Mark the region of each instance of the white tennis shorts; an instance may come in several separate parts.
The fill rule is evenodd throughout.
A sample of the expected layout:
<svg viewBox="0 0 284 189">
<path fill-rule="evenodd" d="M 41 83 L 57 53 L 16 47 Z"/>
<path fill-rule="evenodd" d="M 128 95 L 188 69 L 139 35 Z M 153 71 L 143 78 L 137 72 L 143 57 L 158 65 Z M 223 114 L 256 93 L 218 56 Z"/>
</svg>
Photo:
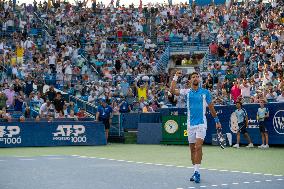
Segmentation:
<svg viewBox="0 0 284 189">
<path fill-rule="evenodd" d="M 188 127 L 188 139 L 189 143 L 195 143 L 197 138 L 199 138 L 203 140 L 204 140 L 205 136 L 206 138 L 206 134 L 207 126 L 205 124 L 201 124 L 199 125 Z"/>
</svg>

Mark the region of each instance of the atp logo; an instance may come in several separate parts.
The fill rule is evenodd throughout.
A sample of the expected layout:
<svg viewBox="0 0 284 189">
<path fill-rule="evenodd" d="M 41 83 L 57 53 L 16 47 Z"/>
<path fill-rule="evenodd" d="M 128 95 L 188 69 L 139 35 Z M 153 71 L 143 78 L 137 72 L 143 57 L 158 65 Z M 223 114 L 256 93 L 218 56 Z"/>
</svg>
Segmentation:
<svg viewBox="0 0 284 189">
<path fill-rule="evenodd" d="M 73 143 L 87 142 L 87 137 L 83 134 L 85 134 L 85 126 L 81 125 L 58 125 L 57 130 L 57 132 L 53 133 L 53 140 L 58 141 L 70 141 Z"/>
<path fill-rule="evenodd" d="M 85 127 L 82 125 L 58 125 L 57 130 L 59 132 L 53 133 L 54 137 L 60 136 L 65 137 L 65 136 L 70 137 L 71 135 L 74 136 L 78 136 L 85 133 Z"/>
<path fill-rule="evenodd" d="M 279 134 L 284 134 L 284 110 L 280 110 L 276 112 L 274 116 L 273 121 L 274 130 Z"/>
<path fill-rule="evenodd" d="M 19 126 L 0 126 L 0 142 L 3 142 L 5 144 L 21 144 L 21 139 L 20 132 L 21 130 Z"/>
<path fill-rule="evenodd" d="M 20 127 L 18 126 L 0 126 L 0 138 L 6 137 L 11 138 L 15 136 L 20 134 Z"/>
</svg>

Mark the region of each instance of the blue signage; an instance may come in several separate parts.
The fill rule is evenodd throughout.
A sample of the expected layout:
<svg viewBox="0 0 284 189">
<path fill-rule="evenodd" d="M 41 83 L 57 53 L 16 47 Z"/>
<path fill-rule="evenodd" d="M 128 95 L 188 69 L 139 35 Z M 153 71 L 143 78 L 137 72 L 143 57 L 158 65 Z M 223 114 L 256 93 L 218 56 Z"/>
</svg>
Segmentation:
<svg viewBox="0 0 284 189">
<path fill-rule="evenodd" d="M 105 130 L 104 125 L 100 123 L 96 122 L 23 122 L 25 123 L 17 122 L 13 122 L 3 123 L 3 121 L 0 125 L 0 147 L 7 147 L 30 146 L 60 146 L 83 145 L 106 145 Z"/>
</svg>

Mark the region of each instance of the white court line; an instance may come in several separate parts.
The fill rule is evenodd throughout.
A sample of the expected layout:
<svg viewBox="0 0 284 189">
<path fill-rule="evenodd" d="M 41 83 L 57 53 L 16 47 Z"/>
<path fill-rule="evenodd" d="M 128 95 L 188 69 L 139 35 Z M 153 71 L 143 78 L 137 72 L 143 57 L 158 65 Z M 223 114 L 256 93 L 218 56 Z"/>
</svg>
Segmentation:
<svg viewBox="0 0 284 189">
<path fill-rule="evenodd" d="M 260 183 L 262 181 L 253 181 L 256 183 Z"/>
<path fill-rule="evenodd" d="M 187 187 L 190 189 L 194 189 L 196 187 Z"/>
<path fill-rule="evenodd" d="M 175 165 L 164 165 L 167 167 L 173 167 Z"/>
<path fill-rule="evenodd" d="M 238 185 L 240 183 L 231 183 L 234 185 Z"/>
<path fill-rule="evenodd" d="M 70 155 L 74 157 L 80 156 L 78 155 Z"/>
<path fill-rule="evenodd" d="M 206 188 L 208 186 L 200 186 L 200 188 Z"/>
<path fill-rule="evenodd" d="M 223 186 L 227 186 L 229 184 L 220 184 Z"/>
<path fill-rule="evenodd" d="M 246 182 L 248 181 L 242 183 L 246 184 L 249 184 L 251 182 Z"/>
<path fill-rule="evenodd" d="M 144 162 L 136 162 L 134 163 L 140 164 L 144 164 Z"/>
<path fill-rule="evenodd" d="M 184 189 L 182 188 L 176 188 L 179 189 Z"/>
<path fill-rule="evenodd" d="M 245 174 L 250 174 L 252 172 L 241 172 Z"/>
<path fill-rule="evenodd" d="M 119 162 L 125 162 L 125 160 L 116 160 Z"/>
<path fill-rule="evenodd" d="M 264 180 L 267 182 L 271 182 L 273 180 Z"/>
<path fill-rule="evenodd" d="M 276 180 L 282 181 L 284 179 L 280 178 Z"/>
<path fill-rule="evenodd" d="M 41 155 L 41 157 L 57 157 L 61 155 L 59 155 Z"/>
<path fill-rule="evenodd" d="M 151 165 L 155 165 L 169 167 L 185 168 L 192 169 L 193 167 L 180 166 L 174 165 L 161 164 L 157 163 L 145 162 L 139 162 L 123 160 L 110 159 L 106 158 L 90 157 L 89 158 L 105 160 L 114 161 L 122 162 L 133 163 L 140 164 Z M 204 168 L 199 168 L 203 170 L 216 171 L 225 172 L 238 173 L 249 174 L 260 175 L 271 176 L 272 174 L 257 173 L 247 172 L 243 172 L 236 170 L 232 170 L 232 171 L 224 169 L 218 170 L 220 169 L 208 168 L 210 169 Z M 80 158 L 88 158 L 87 156 L 71 155 Z M 280 177 L 284 175 L 272 175 L 275 176 Z"/>
<path fill-rule="evenodd" d="M 18 160 L 25 161 L 32 161 L 36 159 L 20 159 Z"/>
<path fill-rule="evenodd" d="M 219 185 L 210 185 L 213 187 L 217 187 Z"/>
<path fill-rule="evenodd" d="M 53 157 L 49 158 L 46 159 L 53 160 L 61 160 L 66 158 Z"/>
<path fill-rule="evenodd" d="M 175 166 L 178 168 L 184 168 L 186 166 Z"/>
<path fill-rule="evenodd" d="M 154 163 L 144 163 L 147 165 L 152 165 Z"/>
</svg>

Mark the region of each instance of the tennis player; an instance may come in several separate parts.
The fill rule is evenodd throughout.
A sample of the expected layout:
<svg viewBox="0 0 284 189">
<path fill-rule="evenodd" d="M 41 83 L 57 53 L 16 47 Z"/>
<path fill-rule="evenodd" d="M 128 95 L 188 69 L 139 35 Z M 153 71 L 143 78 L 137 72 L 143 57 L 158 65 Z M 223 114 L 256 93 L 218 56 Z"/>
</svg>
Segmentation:
<svg viewBox="0 0 284 189">
<path fill-rule="evenodd" d="M 216 128 L 222 128 L 218 118 L 212 102 L 211 96 L 209 91 L 200 87 L 200 77 L 198 73 L 194 72 L 190 75 L 189 79 L 191 83 L 191 89 L 177 89 L 176 85 L 178 79 L 182 76 L 181 72 L 177 71 L 175 75 L 171 84 L 171 88 L 170 89 L 172 94 L 179 95 L 184 95 L 186 99 L 187 105 L 187 125 L 189 145 L 191 153 L 191 160 L 194 167 L 194 171 L 193 175 L 190 179 L 190 181 L 194 181 L 199 184 L 201 179 L 199 171 L 201 163 L 202 157 L 202 147 L 206 134 L 207 126 L 207 122 L 205 114 L 207 105 L 211 113 L 214 118 L 216 124 Z"/>
</svg>

